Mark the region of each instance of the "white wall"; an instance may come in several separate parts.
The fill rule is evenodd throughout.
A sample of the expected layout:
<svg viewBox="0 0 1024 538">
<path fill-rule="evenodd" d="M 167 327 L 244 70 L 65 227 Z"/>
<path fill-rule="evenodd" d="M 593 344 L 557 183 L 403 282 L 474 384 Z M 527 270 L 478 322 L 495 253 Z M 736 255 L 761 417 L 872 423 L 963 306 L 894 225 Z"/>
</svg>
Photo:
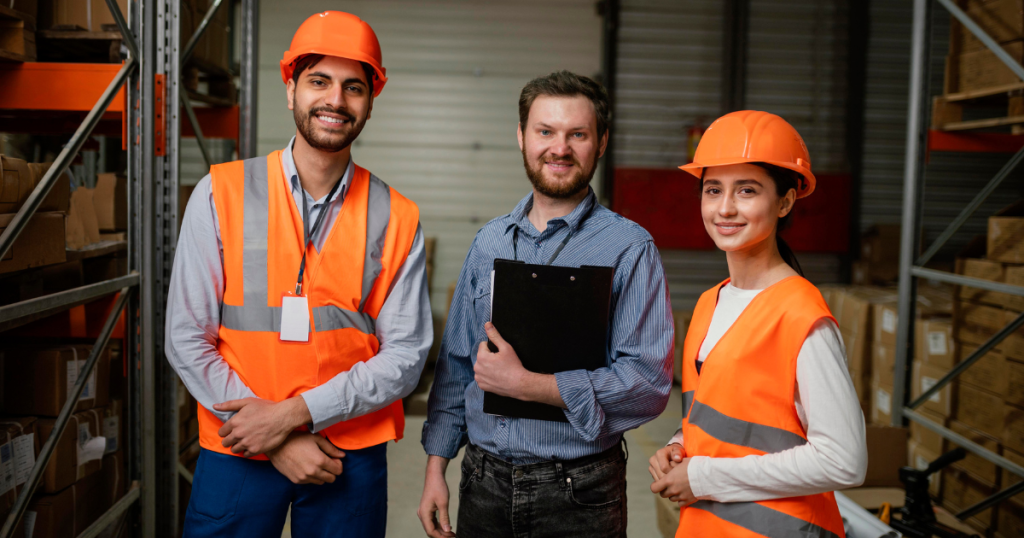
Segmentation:
<svg viewBox="0 0 1024 538">
<path fill-rule="evenodd" d="M 315 0 L 281 1 L 261 1 L 258 133 L 259 151 L 264 154 L 283 147 L 294 133 L 294 122 L 287 108 L 278 63 L 300 23 L 314 13 L 328 9 L 352 12 L 370 24 L 378 35 L 389 82 L 374 104 L 372 117 L 352 149 L 355 161 L 419 204 L 425 235 L 438 237 L 432 299 L 435 314 L 443 315 L 448 284 L 456 279 L 474 235 L 486 221 L 509 212 L 529 190 L 515 136 L 519 91 L 530 79 L 563 68 L 592 77 L 600 72 L 601 22 L 593 0 L 424 0 L 402 1 Z"/>
</svg>

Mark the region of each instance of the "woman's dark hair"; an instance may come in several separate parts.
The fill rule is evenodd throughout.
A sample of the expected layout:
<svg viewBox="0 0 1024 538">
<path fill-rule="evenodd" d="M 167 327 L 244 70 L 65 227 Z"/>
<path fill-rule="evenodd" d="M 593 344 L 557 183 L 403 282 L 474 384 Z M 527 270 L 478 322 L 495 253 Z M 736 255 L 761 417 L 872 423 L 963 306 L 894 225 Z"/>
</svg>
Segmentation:
<svg viewBox="0 0 1024 538">
<path fill-rule="evenodd" d="M 798 172 L 771 164 L 758 162 L 753 164 L 764 169 L 775 184 L 777 195 L 783 198 L 791 189 L 799 191 L 799 186 L 803 178 Z M 794 253 L 779 233 L 789 227 L 792 211 L 778 220 L 776 231 L 776 240 L 779 252 L 785 262 L 793 268 L 800 276 L 804 276 L 802 269 Z"/>
</svg>

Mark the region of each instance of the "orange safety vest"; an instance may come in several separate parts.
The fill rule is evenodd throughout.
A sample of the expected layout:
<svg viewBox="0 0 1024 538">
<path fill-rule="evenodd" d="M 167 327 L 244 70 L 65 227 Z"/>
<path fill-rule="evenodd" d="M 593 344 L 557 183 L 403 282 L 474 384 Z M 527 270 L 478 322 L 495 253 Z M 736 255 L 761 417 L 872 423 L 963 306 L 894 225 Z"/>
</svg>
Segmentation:
<svg viewBox="0 0 1024 538">
<path fill-rule="evenodd" d="M 311 331 L 309 343 L 281 342 L 280 337 L 282 295 L 294 291 L 304 243 L 303 219 L 285 181 L 280 150 L 263 157 L 213 166 L 211 170 L 213 195 L 220 226 L 225 282 L 217 349 L 236 374 L 258 397 L 278 402 L 298 395 L 375 356 L 380 346 L 374 328 L 396 274 L 407 258 L 419 224 L 418 207 L 363 168 L 354 166 L 343 205 L 320 251 L 309 245 L 302 288 L 310 307 Z M 333 444 L 343 449 L 360 449 L 403 437 L 404 415 L 401 400 L 382 409 L 326 428 L 323 432 Z M 200 446 L 219 453 L 230 454 L 217 433 L 223 422 L 199 405 Z"/>
<path fill-rule="evenodd" d="M 735 458 L 781 452 L 807 443 L 806 435 L 795 409 L 794 395 L 797 357 L 805 339 L 814 324 L 822 318 L 833 318 L 819 291 L 803 277 L 793 276 L 774 284 L 756 296 L 708 355 L 698 376 L 695 362 L 712 320 L 720 289 L 728 280 L 704 293 L 697 303 L 685 341 L 683 354 L 684 448 L 687 457 Z M 754 502 L 723 503 L 701 500 L 682 509 L 676 537 L 721 537 L 736 538 L 797 536 L 831 538 L 844 537 L 844 527 L 833 492 Z"/>
</svg>

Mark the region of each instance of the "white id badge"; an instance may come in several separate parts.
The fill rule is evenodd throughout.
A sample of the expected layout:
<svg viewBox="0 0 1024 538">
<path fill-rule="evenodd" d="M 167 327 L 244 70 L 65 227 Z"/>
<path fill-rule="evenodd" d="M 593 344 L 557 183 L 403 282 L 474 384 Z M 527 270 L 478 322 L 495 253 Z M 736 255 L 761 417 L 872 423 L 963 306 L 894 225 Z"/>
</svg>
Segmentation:
<svg viewBox="0 0 1024 538">
<path fill-rule="evenodd" d="M 280 340 L 284 341 L 299 342 L 308 342 L 310 325 L 308 305 L 308 297 L 301 295 L 285 294 L 282 298 L 282 310 Z"/>
</svg>

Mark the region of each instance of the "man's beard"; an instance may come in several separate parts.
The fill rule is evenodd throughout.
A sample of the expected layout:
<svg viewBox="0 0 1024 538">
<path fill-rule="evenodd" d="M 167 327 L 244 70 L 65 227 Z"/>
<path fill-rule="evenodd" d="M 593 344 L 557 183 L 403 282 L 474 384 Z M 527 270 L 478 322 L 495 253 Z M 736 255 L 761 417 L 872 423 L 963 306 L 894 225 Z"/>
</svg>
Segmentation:
<svg viewBox="0 0 1024 538">
<path fill-rule="evenodd" d="M 522 150 L 524 167 L 531 183 L 536 191 L 550 198 L 557 199 L 565 199 L 572 198 L 587 188 L 595 172 L 598 158 L 597 153 L 589 167 L 584 168 L 574 156 L 569 157 L 578 171 L 567 183 L 549 181 L 543 177 L 543 168 L 546 160 L 548 160 L 545 156 L 541 156 L 536 163 L 536 168 L 532 167 L 526 155 L 525 149 Z"/>
<path fill-rule="evenodd" d="M 303 137 L 312 148 L 322 151 L 334 153 L 349 147 L 354 140 L 358 137 L 365 124 L 366 117 L 359 121 L 351 114 L 343 110 L 336 110 L 329 107 L 315 107 L 303 114 L 298 108 L 293 106 L 294 110 L 293 114 L 296 126 Z M 327 135 L 319 131 L 313 123 L 318 112 L 327 112 L 340 116 L 349 122 L 349 130 L 339 139 L 334 136 Z"/>
</svg>

